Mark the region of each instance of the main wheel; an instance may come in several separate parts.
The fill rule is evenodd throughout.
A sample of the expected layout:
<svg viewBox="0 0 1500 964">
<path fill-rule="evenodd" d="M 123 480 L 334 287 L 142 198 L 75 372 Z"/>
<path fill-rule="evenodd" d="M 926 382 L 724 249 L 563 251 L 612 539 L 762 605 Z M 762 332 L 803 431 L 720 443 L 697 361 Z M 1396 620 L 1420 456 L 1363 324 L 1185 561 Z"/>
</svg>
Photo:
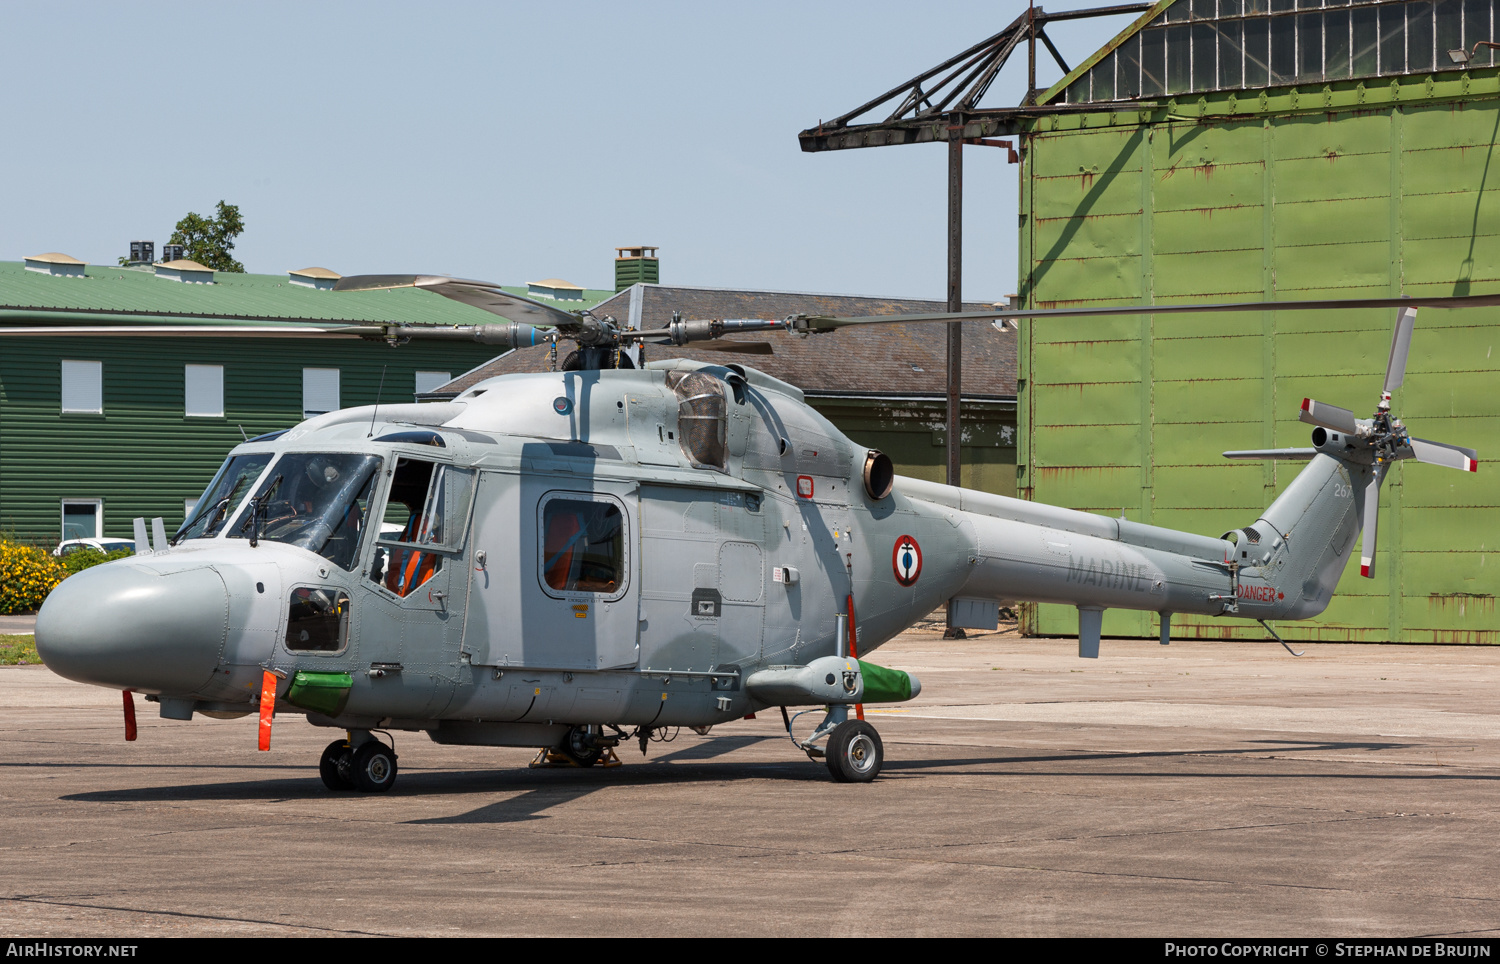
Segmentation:
<svg viewBox="0 0 1500 964">
<path fill-rule="evenodd" d="M 883 760 L 883 743 L 873 726 L 861 720 L 846 720 L 835 728 L 828 740 L 826 748 L 826 762 L 833 779 L 838 782 L 870 782 L 879 774 Z"/>
<path fill-rule="evenodd" d="M 586 727 L 575 726 L 571 728 L 566 737 L 555 749 L 577 766 L 586 768 L 596 764 L 602 757 L 603 750 L 590 742 L 591 734 Z"/>
<path fill-rule="evenodd" d="M 333 791 L 346 791 L 355 789 L 351 776 L 352 754 L 347 741 L 337 740 L 332 743 L 323 751 L 319 765 L 320 776 L 326 787 Z"/>
<path fill-rule="evenodd" d="M 392 748 L 376 740 L 369 740 L 353 752 L 351 774 L 354 787 L 368 793 L 385 792 L 393 786 L 397 773 L 397 756 Z"/>
</svg>

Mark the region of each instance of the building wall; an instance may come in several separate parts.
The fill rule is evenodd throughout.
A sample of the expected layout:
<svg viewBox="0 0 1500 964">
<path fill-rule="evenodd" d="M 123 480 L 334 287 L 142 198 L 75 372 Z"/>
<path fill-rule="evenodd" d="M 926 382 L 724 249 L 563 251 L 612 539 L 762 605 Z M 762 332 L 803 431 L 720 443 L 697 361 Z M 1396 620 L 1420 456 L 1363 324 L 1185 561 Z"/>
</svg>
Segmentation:
<svg viewBox="0 0 1500 964">
<path fill-rule="evenodd" d="M 946 438 L 945 405 L 941 400 L 894 402 L 876 399 L 837 399 L 809 397 L 808 402 L 856 443 L 882 451 L 892 459 L 898 474 L 941 483 L 946 481 Z M 1006 401 L 968 401 L 961 408 L 963 435 L 960 455 L 962 484 L 966 487 L 1013 497 L 1016 492 L 1016 432 L 1014 403 Z"/>
<path fill-rule="evenodd" d="M 1500 290 L 1500 85 L 1492 70 L 1473 77 L 1405 78 L 1369 88 L 1351 83 L 1312 90 L 1212 95 L 1137 113 L 1070 115 L 1044 119 L 1028 139 L 1022 182 L 1022 288 L 1031 306 L 1483 293 Z M 1231 463 L 1219 455 L 1225 449 L 1306 446 L 1310 429 L 1295 418 L 1306 395 L 1367 414 L 1378 400 L 1395 315 L 1394 311 L 1326 311 L 1100 319 L 1022 325 L 1020 354 L 1020 491 L 1024 497 L 1212 535 L 1251 522 L 1296 473 L 1299 463 Z M 1277 629 L 1299 639 L 1500 643 L 1500 560 L 1493 548 L 1500 530 L 1500 472 L 1463 473 L 1407 461 L 1397 464 L 1384 485 L 1376 579 L 1366 580 L 1350 565 L 1326 614 Z M 1405 384 L 1393 406 L 1419 437 L 1478 448 L 1482 459 L 1500 451 L 1500 332 L 1491 309 L 1420 312 Z M 1175 618 L 1173 630 L 1213 637 L 1266 638 L 1252 621 Z M 1076 633 L 1077 615 L 1071 608 L 1044 606 L 1028 610 L 1024 627 L 1037 633 Z M 1105 634 L 1154 636 L 1154 614 L 1107 612 Z"/>
<path fill-rule="evenodd" d="M 183 500 L 198 497 L 229 450 L 242 440 L 241 428 L 250 436 L 289 427 L 302 420 L 302 368 L 339 368 L 342 407 L 376 402 L 411 402 L 415 370 L 441 370 L 459 374 L 491 357 L 493 348 L 410 344 L 394 350 L 380 343 L 339 339 L 50 338 L 10 337 L 0 352 L 0 532 L 48 546 L 61 539 L 61 500 L 103 498 L 105 535 L 131 537 L 133 518 L 163 516 L 169 533 L 183 520 Z M 61 359 L 102 361 L 103 414 L 61 413 Z M 223 364 L 225 415 L 217 419 L 184 416 L 184 364 Z"/>
</svg>

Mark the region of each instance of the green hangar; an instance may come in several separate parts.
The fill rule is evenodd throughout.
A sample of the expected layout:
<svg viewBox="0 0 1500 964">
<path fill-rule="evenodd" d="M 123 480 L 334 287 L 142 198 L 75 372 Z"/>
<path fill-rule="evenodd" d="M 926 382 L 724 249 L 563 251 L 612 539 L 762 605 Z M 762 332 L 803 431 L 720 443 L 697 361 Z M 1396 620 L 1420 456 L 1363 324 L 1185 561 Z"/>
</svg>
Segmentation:
<svg viewBox="0 0 1500 964">
<path fill-rule="evenodd" d="M 316 267 L 277 276 L 217 273 L 185 261 L 138 267 L 87 265 L 64 254 L 50 253 L 0 265 L 0 533 L 49 546 L 64 538 L 131 535 L 133 517 L 161 517 L 175 529 L 231 447 L 246 437 L 289 427 L 312 413 L 382 401 L 406 402 L 493 357 L 495 349 L 478 344 L 410 343 L 395 351 L 380 341 L 322 335 L 340 324 L 473 325 L 500 321 L 487 312 L 413 290 L 343 294 L 329 291 L 338 274 Z M 568 304 L 583 307 L 613 293 L 576 290 Z"/>
<path fill-rule="evenodd" d="M 1494 44 L 1500 25 L 1493 0 L 1163 0 L 1044 93 L 1022 122 L 1019 291 L 1029 307 L 1479 294 L 1500 292 L 1500 78 Z M 1223 450 L 1306 446 L 1309 428 L 1295 420 L 1304 396 L 1369 413 L 1378 399 L 1395 312 L 1351 310 L 1188 315 L 1022 323 L 1018 353 L 1018 490 L 1028 498 L 1214 535 L 1252 521 L 1301 467 L 1295 462 L 1228 462 Z M 1379 550 L 1373 580 L 1349 565 L 1331 607 L 1318 620 L 1284 627 L 1287 635 L 1312 640 L 1500 643 L 1500 554 L 1500 472 L 1459 473 L 1414 463 L 1397 463 L 1383 488 Z M 1415 435 L 1473 447 L 1487 460 L 1500 454 L 1500 330 L 1490 309 L 1420 311 L 1406 380 L 1392 406 Z M 1043 634 L 1076 632 L 1076 612 L 1044 605 L 1026 612 L 1024 629 Z M 1182 635 L 1264 637 L 1252 623 L 1182 619 L 1173 625 Z M 1104 633 L 1148 637 L 1157 631 L 1150 615 L 1110 611 Z"/>
</svg>

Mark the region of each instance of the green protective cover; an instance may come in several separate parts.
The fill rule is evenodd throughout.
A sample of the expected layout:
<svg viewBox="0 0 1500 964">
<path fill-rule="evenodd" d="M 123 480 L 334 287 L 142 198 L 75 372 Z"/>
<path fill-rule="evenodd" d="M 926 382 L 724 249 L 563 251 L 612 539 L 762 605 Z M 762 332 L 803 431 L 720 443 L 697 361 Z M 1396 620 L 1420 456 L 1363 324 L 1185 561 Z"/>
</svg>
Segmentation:
<svg viewBox="0 0 1500 964">
<path fill-rule="evenodd" d="M 858 660 L 864 683 L 863 702 L 872 703 L 905 701 L 911 699 L 911 686 L 910 677 L 906 672 L 885 668 L 863 660 Z"/>
<path fill-rule="evenodd" d="M 299 671 L 295 675 L 292 683 L 284 698 L 294 705 L 330 716 L 338 716 L 345 706 L 352 683 L 352 677 L 346 673 L 324 673 Z"/>
</svg>

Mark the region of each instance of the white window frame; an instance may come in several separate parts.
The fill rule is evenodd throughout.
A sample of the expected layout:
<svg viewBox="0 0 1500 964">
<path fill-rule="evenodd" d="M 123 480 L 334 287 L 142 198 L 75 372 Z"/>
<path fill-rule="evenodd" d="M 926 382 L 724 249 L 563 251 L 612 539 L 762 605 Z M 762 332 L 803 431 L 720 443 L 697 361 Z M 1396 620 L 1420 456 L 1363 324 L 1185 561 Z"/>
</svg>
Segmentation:
<svg viewBox="0 0 1500 964">
<path fill-rule="evenodd" d="M 64 413 L 103 414 L 102 370 L 102 361 L 62 359 L 60 371 L 60 409 Z M 72 403 L 70 407 L 70 394 Z"/>
<path fill-rule="evenodd" d="M 184 364 L 184 415 L 189 418 L 224 417 L 224 365 Z"/>
<path fill-rule="evenodd" d="M 420 395 L 434 390 L 453 380 L 450 372 L 416 370 L 414 374 L 414 395 Z"/>
<path fill-rule="evenodd" d="M 316 415 L 338 410 L 341 406 L 341 370 L 337 368 L 303 368 L 303 418 L 310 418 Z M 319 403 L 332 400 L 332 407 L 324 408 Z M 324 380 L 322 384 L 317 384 L 320 378 Z"/>
<path fill-rule="evenodd" d="M 103 512 L 103 498 L 65 498 L 60 501 L 59 514 L 61 541 L 70 538 L 102 538 L 104 533 Z M 66 507 L 71 505 L 88 505 L 94 507 L 95 528 L 93 533 L 89 535 L 71 537 L 67 534 L 66 523 Z"/>
</svg>

